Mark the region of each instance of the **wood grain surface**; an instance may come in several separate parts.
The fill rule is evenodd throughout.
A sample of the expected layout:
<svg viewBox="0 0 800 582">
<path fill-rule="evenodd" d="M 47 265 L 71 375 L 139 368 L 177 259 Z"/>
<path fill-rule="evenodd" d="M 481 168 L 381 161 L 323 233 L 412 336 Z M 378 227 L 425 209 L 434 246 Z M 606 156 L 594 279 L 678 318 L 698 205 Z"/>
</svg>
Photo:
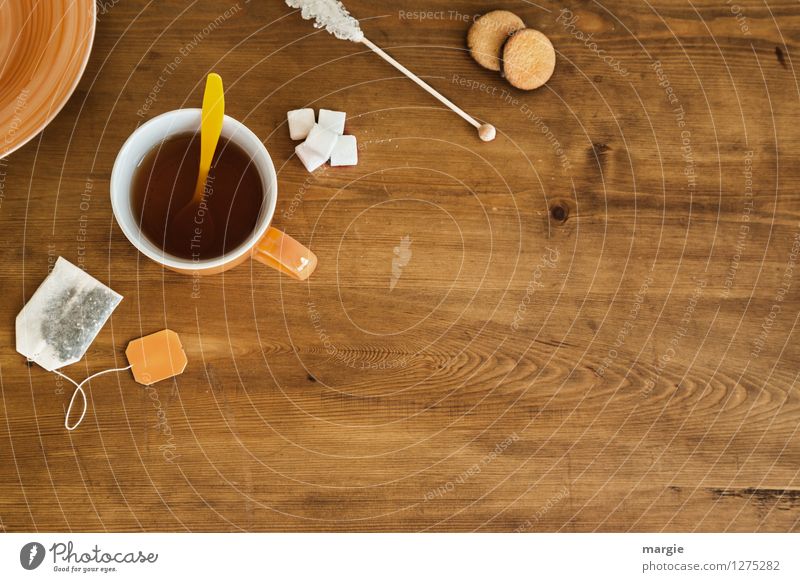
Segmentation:
<svg viewBox="0 0 800 582">
<path fill-rule="evenodd" d="M 0 163 L 0 233 L 3 324 L 0 328 L 0 528 L 6 531 L 629 531 L 796 531 L 800 529 L 800 421 L 798 310 L 800 303 L 800 85 L 792 62 L 800 41 L 798 5 L 787 0 L 599 2 L 347 1 L 368 36 L 474 116 L 498 126 L 498 140 L 481 144 L 473 129 L 364 48 L 320 33 L 277 0 L 199 0 L 192 2 L 121 0 L 100 2 L 96 41 L 86 73 L 65 109 L 39 137 Z M 147 261 L 127 242 L 112 217 L 107 186 L 117 150 L 136 127 L 159 113 L 201 103 L 203 77 L 213 69 L 225 79 L 227 110 L 262 137 L 279 170 L 280 195 L 274 224 L 314 249 L 321 264 L 309 282 L 297 283 L 255 263 L 197 282 Z M 87 421 L 72 434 L 62 428 L 71 387 L 14 351 L 14 318 L 60 254 L 126 297 L 83 360 L 65 371 L 76 379 L 124 363 L 128 341 L 169 326 L 181 335 L 190 362 L 184 375 L 145 389 L 124 372 L 92 381 Z M 551 38 L 558 54 L 555 74 L 545 87 L 527 94 L 472 61 L 464 43 L 471 18 L 495 7 L 509 9 Z M 304 106 L 348 111 L 347 131 L 360 140 L 360 165 L 307 173 L 293 154 L 284 114 Z"/>
</svg>

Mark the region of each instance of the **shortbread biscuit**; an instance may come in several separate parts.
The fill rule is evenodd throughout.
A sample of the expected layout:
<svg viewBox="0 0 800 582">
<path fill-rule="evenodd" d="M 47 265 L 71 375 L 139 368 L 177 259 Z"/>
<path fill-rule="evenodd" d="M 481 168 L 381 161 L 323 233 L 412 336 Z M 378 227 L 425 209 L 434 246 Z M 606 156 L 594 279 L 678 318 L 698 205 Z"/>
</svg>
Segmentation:
<svg viewBox="0 0 800 582">
<path fill-rule="evenodd" d="M 508 39 L 503 48 L 502 65 L 503 76 L 515 87 L 525 90 L 533 90 L 545 84 L 550 78 L 554 72 L 556 56 L 552 43 L 543 33 L 533 29 L 524 29 L 516 32 Z"/>
<path fill-rule="evenodd" d="M 486 68 L 495 71 L 501 71 L 500 59 L 503 45 L 511 34 L 518 30 L 525 28 L 524 22 L 516 15 L 511 12 L 502 10 L 497 10 L 488 13 L 477 19 L 468 31 L 467 44 L 472 56 L 477 63 Z"/>
</svg>

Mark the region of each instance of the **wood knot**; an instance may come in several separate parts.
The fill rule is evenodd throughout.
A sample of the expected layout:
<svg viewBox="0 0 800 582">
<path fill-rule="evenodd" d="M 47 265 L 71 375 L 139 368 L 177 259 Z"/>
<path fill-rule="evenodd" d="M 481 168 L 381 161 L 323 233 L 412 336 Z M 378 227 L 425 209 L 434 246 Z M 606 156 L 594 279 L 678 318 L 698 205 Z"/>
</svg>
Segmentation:
<svg viewBox="0 0 800 582">
<path fill-rule="evenodd" d="M 596 143 L 592 143 L 591 150 L 592 148 L 592 153 L 599 157 L 607 152 L 611 149 L 609 145 L 605 143 L 600 142 Z"/>
<path fill-rule="evenodd" d="M 598 141 L 591 143 L 590 147 L 586 149 L 586 157 L 589 167 L 598 167 L 602 173 L 609 160 L 610 153 L 612 149 L 608 143 Z"/>
<path fill-rule="evenodd" d="M 553 221 L 557 222 L 562 224 L 566 222 L 569 217 L 570 212 L 569 207 L 565 202 L 561 201 L 553 204 L 550 208 L 550 215 Z"/>
<path fill-rule="evenodd" d="M 784 69 L 788 68 L 787 65 L 786 61 L 785 56 L 782 50 L 779 46 L 775 46 L 775 54 L 777 59 L 779 63 Z"/>
</svg>

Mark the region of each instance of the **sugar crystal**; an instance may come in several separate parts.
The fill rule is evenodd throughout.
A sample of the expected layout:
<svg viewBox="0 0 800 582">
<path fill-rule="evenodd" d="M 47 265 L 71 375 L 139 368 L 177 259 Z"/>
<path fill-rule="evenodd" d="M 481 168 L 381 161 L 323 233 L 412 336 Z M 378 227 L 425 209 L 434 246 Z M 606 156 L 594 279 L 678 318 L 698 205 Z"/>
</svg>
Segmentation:
<svg viewBox="0 0 800 582">
<path fill-rule="evenodd" d="M 339 39 L 361 42 L 364 37 L 358 21 L 349 14 L 340 0 L 285 0 L 288 6 L 301 9 L 301 16 L 307 20 L 315 19 L 315 28 L 324 28 Z"/>
</svg>

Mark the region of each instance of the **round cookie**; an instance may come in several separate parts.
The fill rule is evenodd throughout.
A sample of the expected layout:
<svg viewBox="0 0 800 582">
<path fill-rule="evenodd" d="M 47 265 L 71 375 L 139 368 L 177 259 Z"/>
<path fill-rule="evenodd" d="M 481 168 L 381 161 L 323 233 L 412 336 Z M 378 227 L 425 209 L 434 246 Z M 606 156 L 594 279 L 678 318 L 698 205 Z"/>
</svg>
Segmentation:
<svg viewBox="0 0 800 582">
<path fill-rule="evenodd" d="M 500 57 L 503 45 L 511 34 L 526 27 L 524 22 L 517 16 L 511 12 L 502 10 L 498 10 L 486 13 L 476 20 L 469 30 L 467 38 L 467 44 L 473 58 L 477 63 L 486 68 L 495 71 L 501 71 Z"/>
<path fill-rule="evenodd" d="M 525 90 L 533 90 L 545 84 L 550 78 L 554 71 L 556 58 L 553 46 L 548 38 L 542 33 L 533 29 L 526 29 L 515 32 L 508 40 L 503 47 L 502 71 L 505 78 L 515 87 Z"/>
</svg>

